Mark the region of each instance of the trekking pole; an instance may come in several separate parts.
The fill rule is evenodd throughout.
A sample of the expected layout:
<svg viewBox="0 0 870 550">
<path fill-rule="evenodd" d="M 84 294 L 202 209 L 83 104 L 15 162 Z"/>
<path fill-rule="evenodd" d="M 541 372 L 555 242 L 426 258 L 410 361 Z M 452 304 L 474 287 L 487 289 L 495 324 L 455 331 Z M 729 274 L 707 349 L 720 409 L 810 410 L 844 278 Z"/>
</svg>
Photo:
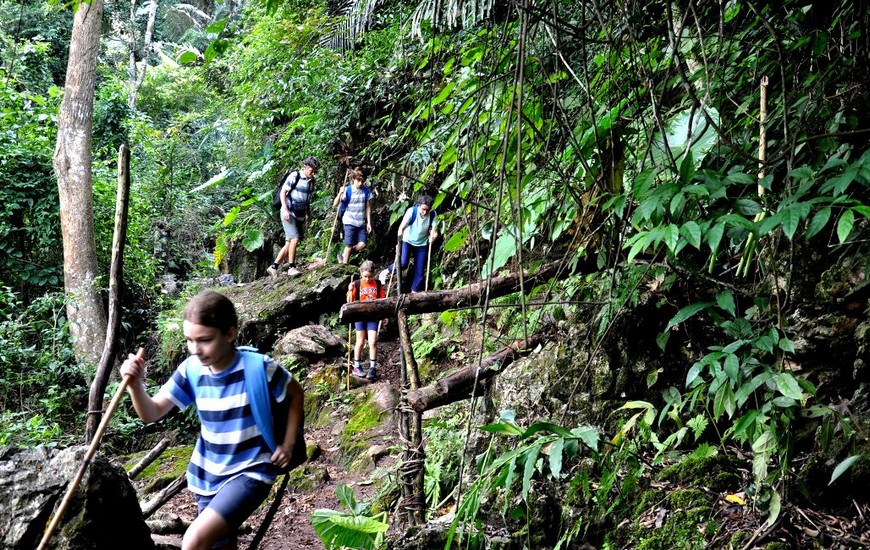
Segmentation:
<svg viewBox="0 0 870 550">
<path fill-rule="evenodd" d="M 333 220 L 332 227 L 330 235 L 328 244 L 326 250 L 326 259 L 328 264 L 331 251 L 331 245 L 335 231 L 337 223 L 338 221 L 340 224 L 339 215 L 339 211 L 340 210 L 336 209 L 336 214 Z"/>
<path fill-rule="evenodd" d="M 350 387 L 351 369 L 353 348 L 351 346 L 352 328 L 353 323 L 348 323 L 348 356 L 347 367 L 346 386 L 346 390 L 349 391 Z M 352 274 L 351 279 L 351 286 L 353 287 L 354 280 L 354 276 Z M 353 288 L 350 292 L 353 293 Z M 353 297 L 353 294 L 350 295 Z"/>
<path fill-rule="evenodd" d="M 335 229 L 337 224 L 336 222 L 340 223 L 339 214 L 341 208 L 336 208 L 336 215 L 333 221 L 332 227 L 328 244 L 326 250 L 326 259 L 328 263 L 331 251 L 331 244 L 335 233 Z M 343 188 L 347 186 L 348 177 L 350 173 L 350 170 L 346 169 L 346 172 L 343 185 Z"/>
<path fill-rule="evenodd" d="M 398 244 L 397 242 L 396 255 L 393 265 L 393 269 L 390 275 L 385 295 L 385 297 L 389 297 L 392 283 L 396 269 L 400 269 L 400 260 L 401 242 L 401 238 Z M 382 319 L 378 325 L 378 335 L 382 330 L 385 319 Z"/>
<path fill-rule="evenodd" d="M 426 271 L 424 291 L 428 291 L 429 279 L 430 268 L 431 260 L 432 246 L 432 242 L 430 238 L 428 245 L 427 259 L 426 266 Z"/>
<path fill-rule="evenodd" d="M 62 500 L 54 517 L 47 527 L 37 550 L 44 550 L 63 517 L 91 460 L 98 449 L 101 439 L 113 414 L 114 413 L 129 382 L 129 376 L 124 376 L 117 390 L 105 412 L 101 422 L 98 427 L 82 461 Z M 139 348 L 137 355 L 140 359 L 144 357 L 144 348 Z"/>
</svg>

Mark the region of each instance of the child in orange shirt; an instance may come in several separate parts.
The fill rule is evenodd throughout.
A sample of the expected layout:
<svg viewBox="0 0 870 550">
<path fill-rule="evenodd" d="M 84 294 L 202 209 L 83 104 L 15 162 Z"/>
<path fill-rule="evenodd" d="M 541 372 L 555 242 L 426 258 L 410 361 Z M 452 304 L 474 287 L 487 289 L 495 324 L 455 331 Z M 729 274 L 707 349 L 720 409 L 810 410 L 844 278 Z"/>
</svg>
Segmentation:
<svg viewBox="0 0 870 550">
<path fill-rule="evenodd" d="M 377 366 L 377 344 L 379 321 L 357 321 L 355 325 L 356 335 L 356 342 L 354 352 L 354 367 L 352 371 L 353 375 L 362 378 L 366 378 L 371 381 L 375 381 Z M 374 278 L 374 265 L 372 261 L 368 260 L 363 262 L 359 269 L 361 278 L 349 284 L 347 295 L 347 302 L 373 300 L 386 297 L 380 281 Z M 361 363 L 362 351 L 367 338 L 369 346 L 369 366 L 368 370 L 363 369 Z"/>
</svg>

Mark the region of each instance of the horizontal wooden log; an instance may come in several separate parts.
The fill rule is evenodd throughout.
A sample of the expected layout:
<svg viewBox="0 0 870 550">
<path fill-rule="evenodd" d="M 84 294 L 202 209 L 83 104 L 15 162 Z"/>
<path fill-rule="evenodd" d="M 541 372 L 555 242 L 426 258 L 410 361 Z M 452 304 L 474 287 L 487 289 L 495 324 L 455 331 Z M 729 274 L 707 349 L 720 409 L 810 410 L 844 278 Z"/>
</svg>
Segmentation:
<svg viewBox="0 0 870 550">
<path fill-rule="evenodd" d="M 407 399 L 408 403 L 414 410 L 421 412 L 449 404 L 454 402 L 472 397 L 476 374 L 478 383 L 475 395 L 480 395 L 483 382 L 491 378 L 511 363 L 524 356 L 528 355 L 536 348 L 549 340 L 546 330 L 528 337 L 526 340 L 518 340 L 484 359 L 478 365 L 465 367 L 451 374 L 440 379 L 433 384 L 408 392 Z"/>
<path fill-rule="evenodd" d="M 185 487 L 186 483 L 186 474 L 182 474 L 145 504 L 140 504 L 144 518 L 148 518 L 158 510 L 175 495 Z"/>
<path fill-rule="evenodd" d="M 484 302 L 488 289 L 490 299 L 511 294 L 520 290 L 520 279 L 517 273 L 491 279 L 489 286 L 483 281 L 452 290 L 419 292 L 375 300 L 348 303 L 343 305 L 339 313 L 342 324 L 371 319 L 382 319 L 394 316 L 399 306 L 409 315 L 444 311 L 457 308 L 480 305 Z M 545 282 L 557 275 L 561 274 L 565 276 L 569 274 L 567 268 L 560 272 L 558 263 L 544 264 L 532 273 L 526 272 L 523 281 L 524 287 L 528 290 Z"/>
<path fill-rule="evenodd" d="M 164 438 L 150 451 L 135 465 L 131 469 L 128 473 L 129 479 L 134 479 L 149 465 L 164 452 L 169 445 L 170 441 L 168 438 Z"/>
</svg>

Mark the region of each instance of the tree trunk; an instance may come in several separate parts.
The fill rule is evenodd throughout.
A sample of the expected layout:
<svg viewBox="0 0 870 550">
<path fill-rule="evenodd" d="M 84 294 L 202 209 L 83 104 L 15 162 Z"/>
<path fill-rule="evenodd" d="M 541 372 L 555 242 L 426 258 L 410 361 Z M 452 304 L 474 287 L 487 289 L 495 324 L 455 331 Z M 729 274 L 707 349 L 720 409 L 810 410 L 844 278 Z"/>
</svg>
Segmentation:
<svg viewBox="0 0 870 550">
<path fill-rule="evenodd" d="M 527 355 L 550 338 L 543 331 L 531 336 L 526 340 L 518 340 L 494 354 L 486 358 L 477 365 L 465 367 L 425 387 L 409 391 L 407 397 L 408 404 L 416 411 L 421 412 L 442 406 L 477 395 L 482 395 L 482 382 L 493 377 L 505 367 L 519 358 Z"/>
<path fill-rule="evenodd" d="M 487 292 L 487 283 L 484 281 L 453 290 L 419 292 L 376 300 L 353 302 L 343 305 L 340 311 L 340 323 L 347 323 L 369 319 L 381 319 L 390 317 L 395 314 L 397 307 L 402 308 L 408 315 L 443 311 L 461 307 L 475 306 L 483 303 Z M 525 274 L 522 280 L 524 288 L 530 289 L 554 277 L 565 277 L 570 274 L 567 270 L 560 271 L 559 265 L 554 263 L 540 266 L 535 272 Z M 491 279 L 488 290 L 490 298 L 504 296 L 520 290 L 520 277 L 516 274 Z M 594 258 L 590 264 L 590 268 L 594 268 Z"/>
<path fill-rule="evenodd" d="M 95 364 L 100 360 L 106 331 L 106 316 L 97 283 L 99 274 L 96 255 L 93 220 L 92 177 L 92 121 L 97 57 L 100 45 L 100 32 L 103 8 L 103 0 L 93 0 L 89 3 L 80 3 L 74 17 L 64 95 L 58 118 L 57 140 L 53 163 L 58 180 L 60 211 L 64 256 L 64 275 L 69 327 L 78 359 Z"/>
<path fill-rule="evenodd" d="M 126 145 L 120 145 L 118 160 L 118 183 L 115 216 L 115 222 L 112 251 L 112 263 L 110 271 L 109 292 L 109 308 L 107 329 L 102 354 L 92 382 L 89 395 L 88 416 L 86 423 L 86 443 L 90 442 L 100 422 L 102 413 L 103 395 L 109 380 L 116 353 L 117 334 L 120 327 L 121 295 L 123 276 L 123 258 L 126 238 L 129 200 L 130 179 L 129 175 L 130 151 Z"/>
<path fill-rule="evenodd" d="M 139 91 L 144 80 L 148 64 L 148 59 L 152 50 L 152 39 L 154 26 L 158 4 L 157 0 L 151 0 L 148 9 L 148 16 L 141 54 L 142 62 L 141 70 L 138 69 L 136 61 L 135 46 L 136 27 L 135 23 L 136 13 L 136 0 L 132 0 L 130 14 L 130 66 L 129 71 L 130 93 L 128 97 L 128 104 L 131 109 L 135 107 Z"/>
</svg>

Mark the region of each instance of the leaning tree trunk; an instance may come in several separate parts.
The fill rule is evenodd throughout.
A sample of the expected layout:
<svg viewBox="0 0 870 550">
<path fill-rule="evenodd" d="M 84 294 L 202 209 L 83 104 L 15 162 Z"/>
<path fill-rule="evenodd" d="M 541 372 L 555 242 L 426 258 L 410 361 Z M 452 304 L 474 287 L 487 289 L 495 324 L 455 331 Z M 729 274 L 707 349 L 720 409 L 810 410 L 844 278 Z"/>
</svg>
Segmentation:
<svg viewBox="0 0 870 550">
<path fill-rule="evenodd" d="M 74 17 L 64 95 L 59 114 L 56 148 L 52 162 L 58 179 L 60 211 L 64 256 L 64 275 L 69 325 L 77 356 L 81 360 L 96 364 L 101 356 L 106 330 L 106 316 L 97 284 L 98 271 L 93 224 L 92 175 L 92 120 L 97 56 L 99 50 L 103 0 L 80 3 Z"/>
</svg>

